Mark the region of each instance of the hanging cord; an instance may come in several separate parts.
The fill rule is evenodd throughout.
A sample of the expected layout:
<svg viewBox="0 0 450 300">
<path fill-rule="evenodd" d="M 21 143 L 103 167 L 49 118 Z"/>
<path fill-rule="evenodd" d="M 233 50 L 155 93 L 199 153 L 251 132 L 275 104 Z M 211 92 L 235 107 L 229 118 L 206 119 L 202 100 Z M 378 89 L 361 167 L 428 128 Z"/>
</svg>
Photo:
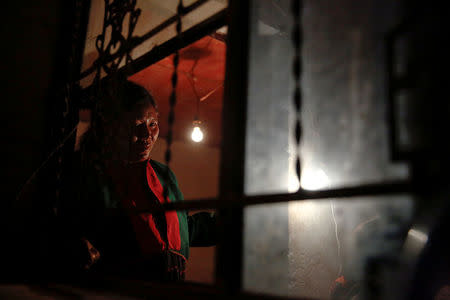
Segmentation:
<svg viewBox="0 0 450 300">
<path fill-rule="evenodd" d="M 192 79 L 196 76 L 194 76 L 194 71 L 199 61 L 199 56 L 196 56 L 198 57 L 194 60 L 193 67 L 192 65 L 190 72 L 188 73 L 192 76 L 191 80 Z M 209 47 L 212 41 L 212 38 L 210 38 L 210 39 L 207 44 L 207 45 L 203 47 L 203 50 L 207 50 Z"/>
<path fill-rule="evenodd" d="M 199 56 L 197 56 L 191 68 L 189 73 L 184 73 L 190 84 L 196 97 L 196 114 L 194 119 L 197 121 L 199 118 L 199 106 L 200 102 L 204 100 L 209 96 L 216 90 L 219 88 L 217 87 L 206 95 L 202 97 L 200 97 L 198 92 L 195 86 L 195 80 L 197 79 L 194 74 L 194 71 L 199 61 Z M 207 44 L 203 48 L 203 50 L 207 50 L 212 42 L 212 38 L 211 37 Z"/>
<path fill-rule="evenodd" d="M 303 1 L 299 0 L 292 0 L 292 7 L 293 23 L 292 40 L 294 48 L 293 71 L 294 78 L 295 84 L 294 93 L 295 121 L 295 141 L 296 145 L 295 147 L 297 151 L 295 166 L 296 174 L 299 181 L 301 176 L 301 164 L 299 150 L 301 138 L 302 137 L 301 116 L 302 101 L 301 86 L 302 60 L 301 61 L 302 44 L 303 38 L 301 28 L 301 13 Z"/>
<path fill-rule="evenodd" d="M 176 104 L 176 90 L 178 82 L 178 76 L 179 54 L 179 50 L 174 52 L 173 62 L 174 68 L 171 80 L 172 86 L 172 92 L 169 99 L 169 106 L 170 104 L 168 119 L 167 148 L 165 154 L 165 163 L 167 167 L 167 171 L 165 175 L 167 183 L 171 182 L 170 177 L 170 171 L 169 166 L 171 159 L 171 147 L 173 139 L 173 126 L 175 119 L 175 112 L 174 112 Z M 181 16 L 184 9 L 182 2 L 182 0 L 179 1 L 177 8 L 177 15 L 176 30 L 178 42 L 178 45 L 180 45 L 180 40 L 181 36 L 182 26 Z M 168 186 L 166 185 L 163 190 L 164 200 L 166 200 L 168 196 Z"/>
</svg>

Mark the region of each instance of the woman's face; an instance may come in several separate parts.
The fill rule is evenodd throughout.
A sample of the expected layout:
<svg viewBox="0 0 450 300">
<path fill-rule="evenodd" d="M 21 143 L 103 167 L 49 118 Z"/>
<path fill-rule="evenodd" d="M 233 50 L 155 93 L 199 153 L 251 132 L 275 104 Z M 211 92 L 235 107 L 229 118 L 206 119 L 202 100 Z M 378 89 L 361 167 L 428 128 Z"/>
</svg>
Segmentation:
<svg viewBox="0 0 450 300">
<path fill-rule="evenodd" d="M 157 140 L 159 133 L 158 111 L 148 102 L 143 102 L 136 105 L 132 112 L 131 121 L 131 134 L 129 158 L 129 162 L 140 162 L 148 160 L 150 157 L 150 153 Z"/>
</svg>

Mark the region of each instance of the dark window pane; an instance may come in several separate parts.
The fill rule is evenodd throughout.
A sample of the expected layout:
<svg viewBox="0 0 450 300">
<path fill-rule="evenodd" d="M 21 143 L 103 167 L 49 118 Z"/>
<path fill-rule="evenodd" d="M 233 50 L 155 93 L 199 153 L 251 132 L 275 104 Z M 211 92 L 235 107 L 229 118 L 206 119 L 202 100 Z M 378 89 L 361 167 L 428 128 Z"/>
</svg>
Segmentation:
<svg viewBox="0 0 450 300">
<path fill-rule="evenodd" d="M 408 196 L 387 196 L 383 197 L 363 197 L 356 199 L 333 199 L 309 201 L 300 201 L 278 204 L 252 206 L 245 209 L 244 250 L 244 290 L 287 296 L 304 297 L 314 297 L 327 300 L 332 289 L 343 282 L 347 282 L 346 289 L 360 289 L 359 295 L 364 295 L 372 281 L 367 277 L 376 272 L 377 279 L 381 282 L 381 293 L 388 284 L 387 278 L 382 271 L 395 266 L 412 217 L 413 203 Z M 373 271 L 375 265 L 379 269 Z M 418 233 L 425 238 L 425 234 Z"/>
</svg>

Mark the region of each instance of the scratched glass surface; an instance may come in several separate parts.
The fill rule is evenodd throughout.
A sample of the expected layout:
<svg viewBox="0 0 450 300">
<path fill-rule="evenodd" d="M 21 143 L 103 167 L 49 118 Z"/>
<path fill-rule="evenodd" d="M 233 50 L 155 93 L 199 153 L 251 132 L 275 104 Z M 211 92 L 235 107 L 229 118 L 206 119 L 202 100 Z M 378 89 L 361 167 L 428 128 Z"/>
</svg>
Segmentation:
<svg viewBox="0 0 450 300">
<path fill-rule="evenodd" d="M 341 291 L 363 299 L 374 293 L 387 294 L 386 290 L 391 288 L 389 274 L 393 272 L 402 252 L 404 238 L 408 235 L 408 227 L 413 211 L 413 201 L 407 196 L 387 196 L 381 197 L 362 197 L 355 199 L 329 199 L 317 201 L 297 201 L 286 203 L 250 206 L 245 209 L 243 286 L 246 291 L 294 297 L 311 297 L 317 299 L 329 299 Z M 426 234 L 414 232 L 416 239 L 427 239 Z M 374 290 L 374 277 L 376 281 L 378 290 Z"/>
</svg>

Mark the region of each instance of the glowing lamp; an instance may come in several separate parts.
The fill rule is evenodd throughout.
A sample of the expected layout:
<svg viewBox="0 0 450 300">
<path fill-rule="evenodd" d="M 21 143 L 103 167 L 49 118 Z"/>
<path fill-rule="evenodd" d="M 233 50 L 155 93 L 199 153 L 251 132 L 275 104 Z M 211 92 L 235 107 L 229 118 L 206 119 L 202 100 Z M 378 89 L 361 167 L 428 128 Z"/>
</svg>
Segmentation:
<svg viewBox="0 0 450 300">
<path fill-rule="evenodd" d="M 199 125 L 201 124 L 201 122 L 197 120 L 193 122 L 193 126 L 194 126 L 191 136 L 192 140 L 197 143 L 202 141 L 203 139 L 203 133 Z"/>
</svg>

